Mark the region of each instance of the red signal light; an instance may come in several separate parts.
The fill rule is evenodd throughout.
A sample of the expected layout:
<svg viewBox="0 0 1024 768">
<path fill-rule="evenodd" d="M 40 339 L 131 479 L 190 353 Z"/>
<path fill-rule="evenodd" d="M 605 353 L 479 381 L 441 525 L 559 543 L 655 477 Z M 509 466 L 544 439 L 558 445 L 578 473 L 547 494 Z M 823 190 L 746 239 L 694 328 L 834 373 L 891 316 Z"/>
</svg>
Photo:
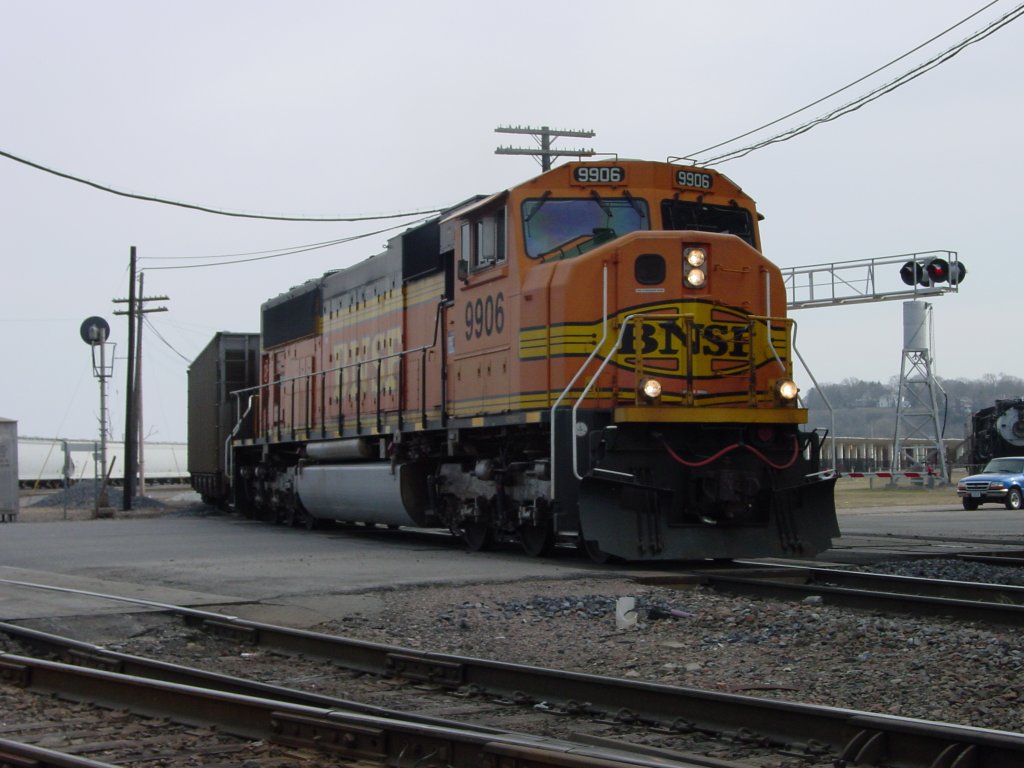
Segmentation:
<svg viewBox="0 0 1024 768">
<path fill-rule="evenodd" d="M 908 261 L 900 268 L 900 276 L 903 282 L 909 286 L 918 285 L 924 287 L 928 287 L 947 282 L 953 286 L 957 285 L 962 282 L 966 275 L 966 269 L 962 262 L 958 261 L 950 262 L 941 258 L 933 258 L 926 261 Z"/>
<path fill-rule="evenodd" d="M 936 258 L 928 262 L 925 269 L 930 284 L 945 282 L 949 276 L 949 266 L 948 262 L 940 258 Z"/>
</svg>

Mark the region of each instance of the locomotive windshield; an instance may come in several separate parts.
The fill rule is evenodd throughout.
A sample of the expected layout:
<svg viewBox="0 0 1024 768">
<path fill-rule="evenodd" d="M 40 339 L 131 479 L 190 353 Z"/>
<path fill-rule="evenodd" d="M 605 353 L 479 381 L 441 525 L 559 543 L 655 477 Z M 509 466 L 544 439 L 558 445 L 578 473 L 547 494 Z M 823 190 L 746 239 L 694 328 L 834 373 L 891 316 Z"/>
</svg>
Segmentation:
<svg viewBox="0 0 1024 768">
<path fill-rule="evenodd" d="M 607 240 L 641 229 L 650 229 L 647 202 L 634 198 L 619 198 L 609 199 L 595 196 L 587 199 L 553 199 L 544 197 L 525 200 L 522 207 L 526 253 L 531 258 L 550 256 L 562 258 L 578 255 Z"/>
<path fill-rule="evenodd" d="M 687 230 L 731 234 L 738 236 L 752 246 L 756 247 L 751 214 L 747 209 L 730 206 L 715 205 L 679 200 L 664 200 L 661 204 L 665 230 Z"/>
</svg>

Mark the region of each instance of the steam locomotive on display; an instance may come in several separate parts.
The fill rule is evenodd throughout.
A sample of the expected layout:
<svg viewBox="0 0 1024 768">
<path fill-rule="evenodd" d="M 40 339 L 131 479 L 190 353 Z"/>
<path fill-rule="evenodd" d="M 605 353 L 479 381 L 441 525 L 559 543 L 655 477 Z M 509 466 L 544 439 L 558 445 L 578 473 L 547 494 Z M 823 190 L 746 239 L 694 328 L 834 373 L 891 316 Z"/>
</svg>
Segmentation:
<svg viewBox="0 0 1024 768">
<path fill-rule="evenodd" d="M 229 504 L 249 516 L 312 526 L 327 521 L 450 529 L 475 551 L 499 541 L 516 541 L 528 555 L 547 555 L 556 545 L 575 544 L 597 561 L 811 555 L 826 548 L 838 533 L 833 497 L 835 475 L 820 465 L 822 434 L 801 427 L 808 421 L 793 380 L 793 321 L 788 319 L 781 271 L 761 254 L 756 205 L 737 185 L 716 171 L 654 161 L 569 162 L 502 192 L 463 203 L 391 239 L 386 250 L 355 265 L 311 280 L 263 304 L 260 334 L 220 333 L 198 357 L 189 370 L 189 467 L 193 485 L 210 503 Z"/>
<path fill-rule="evenodd" d="M 1018 456 L 1024 454 L 1024 398 L 998 399 L 993 406 L 982 409 L 972 415 L 972 429 L 970 437 L 970 464 L 978 472 L 993 458 L 1009 456 Z"/>
</svg>

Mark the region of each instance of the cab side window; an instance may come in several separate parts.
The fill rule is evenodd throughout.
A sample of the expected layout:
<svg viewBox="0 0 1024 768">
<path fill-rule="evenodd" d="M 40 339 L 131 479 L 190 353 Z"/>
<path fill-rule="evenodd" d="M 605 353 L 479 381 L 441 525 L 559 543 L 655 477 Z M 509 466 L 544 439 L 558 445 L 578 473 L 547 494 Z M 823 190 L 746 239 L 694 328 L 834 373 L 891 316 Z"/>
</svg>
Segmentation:
<svg viewBox="0 0 1024 768">
<path fill-rule="evenodd" d="M 470 266 L 470 270 L 475 272 L 506 261 L 506 242 L 505 212 L 503 208 L 497 211 L 480 217 L 471 222 L 463 223 L 461 229 L 462 257 Z"/>
</svg>

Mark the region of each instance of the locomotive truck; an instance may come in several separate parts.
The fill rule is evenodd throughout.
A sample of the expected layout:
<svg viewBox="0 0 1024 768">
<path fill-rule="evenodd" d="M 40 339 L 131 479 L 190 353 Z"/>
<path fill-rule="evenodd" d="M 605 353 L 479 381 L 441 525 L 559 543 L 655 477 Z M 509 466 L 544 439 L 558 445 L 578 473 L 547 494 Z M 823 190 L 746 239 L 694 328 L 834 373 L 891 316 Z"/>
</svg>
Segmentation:
<svg viewBox="0 0 1024 768">
<path fill-rule="evenodd" d="M 720 558 L 813 554 L 827 548 L 838 533 L 833 497 L 835 474 L 821 463 L 822 434 L 808 428 L 793 376 L 794 323 L 788 316 L 781 270 L 762 254 L 755 201 L 717 171 L 656 161 L 570 162 L 497 194 L 473 198 L 391 239 L 385 250 L 353 266 L 316 277 L 262 304 L 260 334 L 219 334 L 190 368 L 190 468 L 193 485 L 209 500 L 264 519 L 312 525 L 327 521 L 450 529 L 476 551 L 498 541 L 515 541 L 530 555 L 544 555 L 560 544 L 575 544 L 597 561 Z"/>
</svg>

